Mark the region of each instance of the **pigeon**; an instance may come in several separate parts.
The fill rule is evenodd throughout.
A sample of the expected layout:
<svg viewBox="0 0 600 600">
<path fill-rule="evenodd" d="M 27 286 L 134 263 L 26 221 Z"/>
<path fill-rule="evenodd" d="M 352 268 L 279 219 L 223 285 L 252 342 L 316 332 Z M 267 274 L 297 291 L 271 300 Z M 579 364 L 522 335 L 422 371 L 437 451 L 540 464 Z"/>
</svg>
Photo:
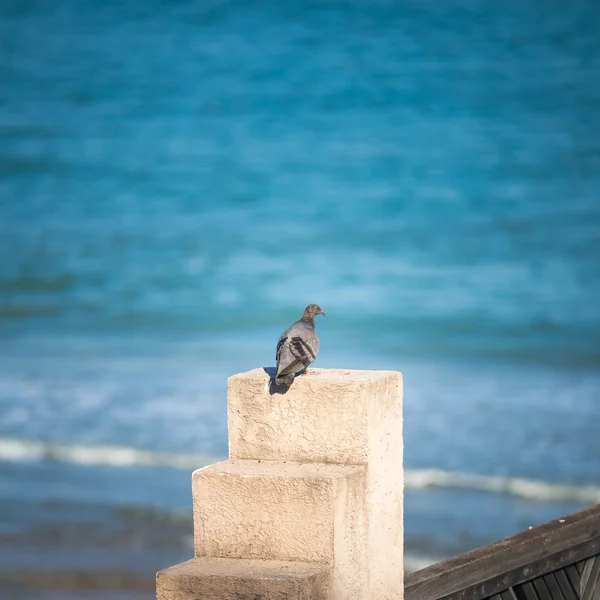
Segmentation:
<svg viewBox="0 0 600 600">
<path fill-rule="evenodd" d="M 326 316 L 318 305 L 310 304 L 306 308 L 301 319 L 297 321 L 282 334 L 277 344 L 276 357 L 277 366 L 275 380 L 276 385 L 284 384 L 289 387 L 293 382 L 296 374 L 305 369 L 314 361 L 319 350 L 320 343 L 314 327 L 314 317 L 318 314 Z"/>
</svg>

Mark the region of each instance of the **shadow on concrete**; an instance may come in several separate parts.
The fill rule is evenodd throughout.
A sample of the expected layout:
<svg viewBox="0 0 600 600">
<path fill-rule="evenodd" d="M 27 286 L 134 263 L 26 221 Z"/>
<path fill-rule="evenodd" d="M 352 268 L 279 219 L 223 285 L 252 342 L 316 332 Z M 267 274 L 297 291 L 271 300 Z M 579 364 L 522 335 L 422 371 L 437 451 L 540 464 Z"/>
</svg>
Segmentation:
<svg viewBox="0 0 600 600">
<path fill-rule="evenodd" d="M 274 379 L 276 374 L 276 368 L 274 367 L 263 367 L 263 369 L 268 376 L 272 379 Z"/>
<path fill-rule="evenodd" d="M 270 395 L 279 394 L 285 394 L 289 390 L 289 386 L 282 384 L 278 384 L 275 382 L 276 368 L 272 367 L 263 367 L 264 370 L 270 378 L 269 391 Z"/>
<path fill-rule="evenodd" d="M 278 384 L 275 382 L 276 368 L 274 367 L 263 367 L 263 369 L 270 379 L 269 389 L 269 393 L 273 395 L 277 393 L 280 394 L 285 394 L 290 389 L 291 385 L 282 384 Z M 306 369 L 301 370 L 294 375 L 297 377 L 301 375 L 306 374 Z"/>
</svg>

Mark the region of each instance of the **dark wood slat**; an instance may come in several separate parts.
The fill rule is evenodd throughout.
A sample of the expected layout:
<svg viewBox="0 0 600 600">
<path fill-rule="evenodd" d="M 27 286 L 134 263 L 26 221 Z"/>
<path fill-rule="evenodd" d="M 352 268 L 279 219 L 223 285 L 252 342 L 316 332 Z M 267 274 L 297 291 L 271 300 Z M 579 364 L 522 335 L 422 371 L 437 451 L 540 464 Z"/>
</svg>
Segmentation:
<svg viewBox="0 0 600 600">
<path fill-rule="evenodd" d="M 517 597 L 512 587 L 507 590 L 505 590 L 499 595 L 501 596 L 501 600 L 517 600 Z"/>
<path fill-rule="evenodd" d="M 462 600 L 481 600 L 517 584 L 521 583 L 600 553 L 600 505 L 596 505 L 543 525 L 523 532 L 407 575 L 405 582 L 405 600 L 436 600 L 444 598 L 450 600 L 453 596 Z"/>
<path fill-rule="evenodd" d="M 564 568 L 564 572 L 565 572 L 569 580 L 578 600 L 580 599 L 581 593 L 580 579 L 580 575 L 575 566 L 576 565 L 569 565 Z"/>
<path fill-rule="evenodd" d="M 553 572 L 549 574 L 545 575 L 542 578 L 547 588 L 551 598 L 554 600 L 566 600 L 558 583 Z"/>
<path fill-rule="evenodd" d="M 587 571 L 587 566 L 591 563 L 587 579 L 585 581 L 585 585 L 583 582 L 583 574 L 582 577 L 582 585 L 583 591 L 582 596 L 582 600 L 598 600 L 600 589 L 600 557 L 596 555 L 595 559 L 591 559 L 586 565 L 584 572 Z"/>
<path fill-rule="evenodd" d="M 533 580 L 532 583 L 536 592 L 538 596 L 541 600 L 555 600 L 555 598 L 551 595 L 549 590 L 542 576 Z"/>
<path fill-rule="evenodd" d="M 591 600 L 598 600 L 600 597 L 600 580 L 595 580 L 593 588 L 590 588 L 589 593 L 590 593 L 589 598 Z"/>
<path fill-rule="evenodd" d="M 556 571 L 553 574 L 563 594 L 564 600 L 579 600 L 579 597 L 575 589 L 571 584 L 564 569 Z"/>
<path fill-rule="evenodd" d="M 581 581 L 580 585 L 582 596 L 587 584 L 595 560 L 593 557 L 581 563 L 578 563 L 577 567 L 580 573 Z"/>
<path fill-rule="evenodd" d="M 501 574 L 493 576 L 488 572 L 489 579 L 473 584 L 469 581 L 474 575 L 467 569 L 463 572 L 466 580 L 445 582 L 443 578 L 451 576 L 442 572 L 437 575 L 442 579 L 431 587 L 437 590 L 447 588 L 451 583 L 460 589 L 450 594 L 438 594 L 425 595 L 423 589 L 408 591 L 405 585 L 405 600 L 481 600 L 501 591 L 561 568 L 571 566 L 575 576 L 573 585 L 575 589 L 579 590 L 580 577 L 574 565 L 574 558 L 585 554 L 592 555 L 600 552 L 600 536 L 582 544 L 562 550 L 544 559 L 529 563 L 525 561 L 522 566 L 511 569 L 511 556 L 504 554 L 499 556 L 497 560 L 505 560 L 504 564 L 507 571 Z M 410 581 L 411 574 L 405 580 Z"/>
<path fill-rule="evenodd" d="M 585 560 L 581 560 L 583 561 L 578 561 L 575 565 L 575 566 L 577 570 L 580 575 L 580 577 L 583 572 L 584 568 L 587 561 Z"/>
<path fill-rule="evenodd" d="M 519 599 L 526 600 L 540 600 L 532 583 L 531 582 L 527 582 L 515 587 L 515 592 Z M 546 597 L 541 600 L 548 600 Z"/>
<path fill-rule="evenodd" d="M 499 594 L 495 594 L 488 599 L 486 600 L 502 600 L 501 596 Z"/>
</svg>

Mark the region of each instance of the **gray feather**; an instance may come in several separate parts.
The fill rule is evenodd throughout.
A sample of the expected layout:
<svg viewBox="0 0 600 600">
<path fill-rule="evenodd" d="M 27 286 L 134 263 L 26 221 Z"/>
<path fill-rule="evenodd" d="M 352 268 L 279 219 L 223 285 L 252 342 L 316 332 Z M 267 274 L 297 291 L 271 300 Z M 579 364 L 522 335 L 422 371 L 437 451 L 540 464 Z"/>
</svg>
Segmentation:
<svg viewBox="0 0 600 600">
<path fill-rule="evenodd" d="M 305 369 L 315 360 L 319 350 L 320 343 L 314 327 L 314 318 L 303 318 L 297 321 L 282 334 L 278 342 L 276 352 L 277 369 L 275 382 L 279 384 L 291 385 L 296 374 Z"/>
</svg>

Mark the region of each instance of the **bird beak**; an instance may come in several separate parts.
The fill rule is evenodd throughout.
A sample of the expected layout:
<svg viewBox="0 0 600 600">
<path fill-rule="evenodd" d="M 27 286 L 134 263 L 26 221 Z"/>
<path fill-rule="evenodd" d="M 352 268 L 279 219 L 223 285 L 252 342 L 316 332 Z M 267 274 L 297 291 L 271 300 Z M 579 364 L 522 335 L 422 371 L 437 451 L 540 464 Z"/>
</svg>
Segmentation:
<svg viewBox="0 0 600 600">
<path fill-rule="evenodd" d="M 321 310 L 319 314 L 320 314 L 325 317 L 327 317 L 327 315 L 322 311 Z"/>
</svg>

